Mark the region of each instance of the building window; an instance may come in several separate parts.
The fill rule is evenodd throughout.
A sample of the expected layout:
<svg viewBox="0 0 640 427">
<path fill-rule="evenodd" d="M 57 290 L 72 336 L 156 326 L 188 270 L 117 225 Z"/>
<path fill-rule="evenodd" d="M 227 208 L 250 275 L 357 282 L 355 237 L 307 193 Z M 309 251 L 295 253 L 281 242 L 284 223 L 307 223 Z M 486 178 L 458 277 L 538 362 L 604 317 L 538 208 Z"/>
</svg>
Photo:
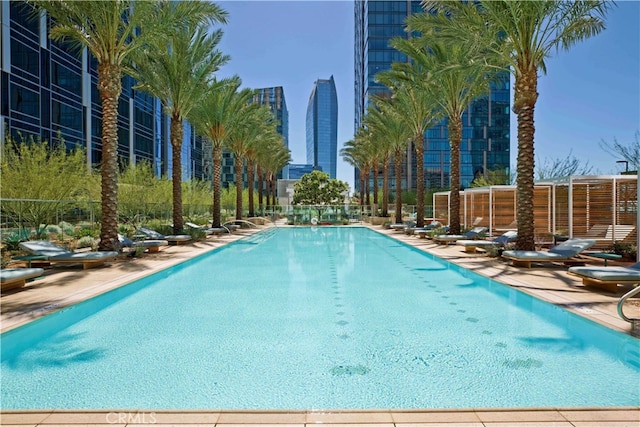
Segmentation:
<svg viewBox="0 0 640 427">
<path fill-rule="evenodd" d="M 82 111 L 74 108 L 69 105 L 58 102 L 60 101 L 53 100 L 51 104 L 51 117 L 52 123 L 77 131 L 82 131 Z"/>
<path fill-rule="evenodd" d="M 34 117 L 40 117 L 39 106 L 39 94 L 35 92 L 14 84 L 11 84 L 11 109 Z"/>
<path fill-rule="evenodd" d="M 51 64 L 51 68 L 52 83 L 75 94 L 81 95 L 81 78 L 80 74 L 52 60 Z"/>
<path fill-rule="evenodd" d="M 21 71 L 22 71 L 37 77 L 39 76 L 39 52 L 12 38 L 11 41 L 11 65 Z M 12 69 L 12 72 L 17 71 Z"/>
</svg>

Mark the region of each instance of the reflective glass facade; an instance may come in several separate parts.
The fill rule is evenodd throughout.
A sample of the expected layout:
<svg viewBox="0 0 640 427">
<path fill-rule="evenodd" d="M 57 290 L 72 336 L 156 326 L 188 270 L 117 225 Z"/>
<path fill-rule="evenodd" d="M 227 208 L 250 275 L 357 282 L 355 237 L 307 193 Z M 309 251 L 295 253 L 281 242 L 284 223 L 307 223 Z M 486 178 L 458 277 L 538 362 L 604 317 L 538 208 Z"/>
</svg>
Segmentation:
<svg viewBox="0 0 640 427">
<path fill-rule="evenodd" d="M 392 62 L 401 62 L 408 61 L 406 57 L 389 46 L 390 39 L 397 37 L 409 37 L 404 30 L 404 22 L 410 14 L 422 12 L 420 1 L 412 0 L 355 0 L 354 5 L 355 29 L 355 51 L 354 60 L 355 82 L 355 130 L 360 127 L 371 95 L 388 92 L 386 88 L 375 81 L 375 75 L 379 72 L 390 68 Z M 493 84 L 489 95 L 480 98 L 472 103 L 463 116 L 463 138 L 461 146 L 461 188 L 468 187 L 476 175 L 488 170 L 509 169 L 510 133 L 510 89 L 508 76 L 506 72 L 504 82 Z M 441 123 L 427 131 L 424 139 L 425 149 L 424 160 L 426 188 L 447 188 L 450 184 L 450 153 L 446 118 Z M 415 164 L 415 150 L 409 148 L 403 168 L 403 188 L 416 189 Z M 359 171 L 356 170 L 355 184 L 359 188 Z M 395 187 L 395 182 L 391 179 L 390 185 Z"/>
<path fill-rule="evenodd" d="M 314 168 L 312 164 L 289 164 L 289 180 L 296 180 L 301 179 L 303 175 L 313 172 Z"/>
<path fill-rule="evenodd" d="M 42 14 L 41 19 L 32 19 L 31 7 L 24 0 L 0 1 L 1 34 L 0 43 L 0 88 L 1 98 L 0 121 L 0 139 L 7 134 L 15 138 L 34 136 L 54 144 L 62 138 L 68 147 L 83 146 L 88 150 L 88 164 L 94 166 L 100 164 L 102 153 L 102 108 L 97 86 L 97 62 L 86 49 L 79 53 L 63 43 L 51 41 L 48 36 L 48 18 Z M 135 81 L 126 75 L 122 81 L 122 91 L 118 107 L 118 148 L 119 164 L 147 161 L 152 164 L 157 175 L 171 176 L 172 165 L 169 132 L 169 119 L 162 111 L 160 102 L 146 93 L 134 90 Z M 182 155 L 183 179 L 202 178 L 204 166 L 202 155 L 202 138 L 196 136 L 191 126 L 186 122 L 185 127 Z"/>
<path fill-rule="evenodd" d="M 329 174 L 331 179 L 336 179 L 337 165 L 337 131 L 338 109 L 336 89 L 334 80 L 332 75 L 329 80 L 318 79 L 315 83 L 309 99 L 306 118 L 306 141 L 307 163 L 312 165 L 316 169 L 321 170 Z"/>
<path fill-rule="evenodd" d="M 288 112 L 283 87 L 273 87 L 256 89 L 252 102 L 268 106 L 277 121 L 276 131 L 282 136 L 287 147 L 288 147 Z M 227 189 L 231 185 L 235 185 L 236 180 L 235 175 L 235 161 L 233 153 L 223 149 L 223 156 L 221 176 L 222 186 Z M 247 166 L 244 163 L 242 178 L 243 184 L 246 188 L 248 184 Z M 288 172 L 286 167 L 276 175 L 276 179 L 282 179 L 284 173 Z M 211 159 L 211 153 L 205 154 L 207 160 L 206 163 L 210 165 Z M 211 175 L 212 173 L 209 168 L 208 170 Z M 257 176 L 254 176 L 257 181 Z"/>
</svg>

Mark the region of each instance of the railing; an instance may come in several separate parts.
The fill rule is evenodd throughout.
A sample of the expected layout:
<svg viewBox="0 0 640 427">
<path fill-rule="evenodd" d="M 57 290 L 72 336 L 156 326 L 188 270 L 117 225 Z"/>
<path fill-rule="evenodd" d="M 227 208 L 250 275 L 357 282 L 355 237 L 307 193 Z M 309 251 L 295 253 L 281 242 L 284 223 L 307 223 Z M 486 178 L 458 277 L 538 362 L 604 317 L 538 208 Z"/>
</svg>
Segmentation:
<svg viewBox="0 0 640 427">
<path fill-rule="evenodd" d="M 630 298 L 636 295 L 640 294 L 640 285 L 625 294 L 620 299 L 617 305 L 617 310 L 620 317 L 627 322 L 631 323 L 631 331 L 632 335 L 636 336 L 640 336 L 640 318 L 630 318 L 624 314 L 623 307 L 625 302 Z"/>
</svg>

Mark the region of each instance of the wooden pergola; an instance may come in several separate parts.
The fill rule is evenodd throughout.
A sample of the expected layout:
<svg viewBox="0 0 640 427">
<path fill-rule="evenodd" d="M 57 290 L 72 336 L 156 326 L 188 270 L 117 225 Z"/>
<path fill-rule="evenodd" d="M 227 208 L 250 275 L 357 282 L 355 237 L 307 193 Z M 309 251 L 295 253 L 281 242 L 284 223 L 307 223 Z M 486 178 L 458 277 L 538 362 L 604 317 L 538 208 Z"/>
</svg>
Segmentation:
<svg viewBox="0 0 640 427">
<path fill-rule="evenodd" d="M 615 242 L 627 242 L 636 243 L 637 235 L 638 212 L 637 208 L 638 180 L 637 175 L 599 175 L 597 176 L 574 176 L 542 182 L 537 182 L 534 187 L 534 223 L 536 240 L 547 242 L 553 239 L 553 235 L 562 235 L 572 237 L 596 238 L 597 243 L 596 247 L 609 247 Z M 490 235 L 498 235 L 508 230 L 517 230 L 516 216 L 517 198 L 517 187 L 512 185 L 500 185 L 476 188 L 470 188 L 460 192 L 461 207 L 460 220 L 463 227 L 484 226 L 488 228 Z M 438 192 L 433 195 L 434 217 L 446 224 L 449 220 L 449 192 Z"/>
</svg>

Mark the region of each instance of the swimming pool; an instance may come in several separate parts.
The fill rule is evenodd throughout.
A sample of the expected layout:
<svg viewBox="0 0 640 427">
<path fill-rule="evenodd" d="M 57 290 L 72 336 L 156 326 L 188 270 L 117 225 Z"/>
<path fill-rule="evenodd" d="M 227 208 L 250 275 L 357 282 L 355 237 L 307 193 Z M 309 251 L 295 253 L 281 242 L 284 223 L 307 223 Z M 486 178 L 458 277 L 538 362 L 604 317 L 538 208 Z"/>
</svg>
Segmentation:
<svg viewBox="0 0 640 427">
<path fill-rule="evenodd" d="M 273 228 L 62 311 L 2 335 L 2 409 L 44 408 L 269 409 L 639 406 L 639 340 L 602 326 L 362 227 Z"/>
</svg>

